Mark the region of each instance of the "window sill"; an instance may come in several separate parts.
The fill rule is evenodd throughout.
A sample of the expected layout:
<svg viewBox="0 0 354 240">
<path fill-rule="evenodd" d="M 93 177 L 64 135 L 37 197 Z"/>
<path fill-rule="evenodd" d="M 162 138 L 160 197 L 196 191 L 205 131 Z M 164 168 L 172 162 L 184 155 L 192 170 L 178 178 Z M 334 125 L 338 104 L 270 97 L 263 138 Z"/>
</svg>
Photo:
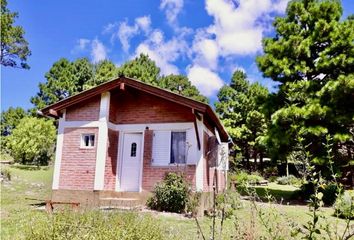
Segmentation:
<svg viewBox="0 0 354 240">
<path fill-rule="evenodd" d="M 80 147 L 81 150 L 90 150 L 95 149 L 95 147 Z"/>
</svg>

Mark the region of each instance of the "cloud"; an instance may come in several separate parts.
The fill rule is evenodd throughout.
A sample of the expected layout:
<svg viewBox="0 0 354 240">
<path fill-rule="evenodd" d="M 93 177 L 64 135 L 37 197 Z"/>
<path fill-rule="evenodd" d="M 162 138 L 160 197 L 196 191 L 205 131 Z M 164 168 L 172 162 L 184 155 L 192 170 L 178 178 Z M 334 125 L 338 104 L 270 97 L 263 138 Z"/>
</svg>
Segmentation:
<svg viewBox="0 0 354 240">
<path fill-rule="evenodd" d="M 188 77 L 192 84 L 196 86 L 200 91 L 204 95 L 209 97 L 214 95 L 224 84 L 224 83 L 216 73 L 207 68 L 202 67 L 197 65 L 194 65 L 189 68 L 188 69 Z"/>
<path fill-rule="evenodd" d="M 126 20 L 120 23 L 118 28 L 118 32 L 112 36 L 112 41 L 116 36 L 120 40 L 124 52 L 128 52 L 130 47 L 130 39 L 137 35 L 142 31 L 146 33 L 148 33 L 150 30 L 151 21 L 150 16 L 144 16 L 135 19 L 135 23 L 133 25 L 129 25 Z"/>
<path fill-rule="evenodd" d="M 276 1 L 268 0 L 240 0 L 236 2 L 223 0 L 218 1 L 210 0 L 206 0 L 206 9 L 208 14 L 214 18 L 214 23 L 208 27 L 207 31 L 214 36 L 219 49 L 222 56 L 235 55 L 252 55 L 257 53 L 263 48 L 261 43 L 264 32 L 268 30 L 264 27 L 269 25 L 272 19 L 270 15 L 284 11 L 288 0 L 280 0 Z"/>
<path fill-rule="evenodd" d="M 147 54 L 150 58 L 156 62 L 157 66 L 159 66 L 161 70 L 161 74 L 165 75 L 174 74 L 178 74 L 179 72 L 178 68 L 173 64 L 176 60 L 185 55 L 188 50 L 188 45 L 185 40 L 178 37 L 174 37 L 167 41 L 165 41 L 163 32 L 159 29 L 155 29 L 146 37 L 148 38 L 137 46 L 134 57 L 138 56 L 141 53 Z"/>
<path fill-rule="evenodd" d="M 177 17 L 183 8 L 184 2 L 183 0 L 162 0 L 160 4 L 160 10 L 161 10 L 165 11 L 165 15 L 168 22 L 171 26 L 173 26 L 177 27 L 178 25 L 177 21 Z"/>
<path fill-rule="evenodd" d="M 92 62 L 95 63 L 96 63 L 103 60 L 107 58 L 107 52 L 106 47 L 103 45 L 104 44 L 97 39 L 93 39 L 91 43 L 91 52 Z"/>
</svg>

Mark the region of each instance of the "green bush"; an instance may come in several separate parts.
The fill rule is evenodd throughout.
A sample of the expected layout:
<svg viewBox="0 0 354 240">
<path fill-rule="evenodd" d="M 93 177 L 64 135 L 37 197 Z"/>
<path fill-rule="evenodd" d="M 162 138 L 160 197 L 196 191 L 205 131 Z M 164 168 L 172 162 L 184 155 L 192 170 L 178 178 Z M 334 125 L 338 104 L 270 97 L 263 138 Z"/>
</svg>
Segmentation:
<svg viewBox="0 0 354 240">
<path fill-rule="evenodd" d="M 54 145 L 55 141 L 56 131 L 53 121 L 49 120 L 32 117 L 26 117 L 21 120 L 17 126 L 7 138 L 6 144 L 12 157 L 13 157 L 15 161 L 24 164 L 47 165 L 53 154 Z"/>
<path fill-rule="evenodd" d="M 1 177 L 6 181 L 11 181 L 11 171 L 7 168 L 3 168 L 2 166 L 1 171 Z"/>
<path fill-rule="evenodd" d="M 171 172 L 166 175 L 163 181 L 156 185 L 153 191 L 153 196 L 147 200 L 147 206 L 154 210 L 163 211 L 175 212 L 180 213 L 185 211 L 186 205 L 188 201 L 189 195 L 189 186 L 184 177 L 183 174 Z"/>
<path fill-rule="evenodd" d="M 333 183 L 329 183 L 320 188 L 319 191 L 323 193 L 323 199 L 322 197 L 323 202 L 327 205 L 333 205 L 335 202 L 338 195 L 339 193 L 340 195 L 340 190 L 337 185 L 338 184 Z"/>
<path fill-rule="evenodd" d="M 334 205 L 335 213 L 337 216 L 348 219 L 354 219 L 354 190 L 350 191 L 346 191 L 338 197 Z"/>
<path fill-rule="evenodd" d="M 200 204 L 202 193 L 203 192 L 192 192 L 194 193 L 190 193 L 188 199 L 186 206 L 186 212 L 190 214 L 192 216 L 196 216 L 198 212 Z"/>
<path fill-rule="evenodd" d="M 65 239 L 77 240 L 82 239 L 122 239 L 133 240 L 137 239 L 148 240 L 152 239 L 155 240 L 166 239 L 166 236 L 163 236 L 163 231 L 157 221 L 148 215 L 132 213 L 125 213 L 113 212 L 109 213 L 105 212 L 94 211 L 82 212 L 64 211 L 49 215 L 43 215 L 43 217 L 34 217 L 28 221 L 24 229 L 22 229 L 25 235 L 25 239 L 37 240 L 50 239 L 64 240 Z"/>
<path fill-rule="evenodd" d="M 266 178 L 275 177 L 273 176 L 278 176 L 278 170 L 276 166 L 268 166 L 270 167 L 266 167 L 263 172 L 264 177 Z"/>
<path fill-rule="evenodd" d="M 234 191 L 229 190 L 219 194 L 216 197 L 216 208 L 218 212 L 219 215 L 224 214 L 224 218 L 229 218 L 235 215 L 236 210 L 240 208 L 241 207 L 240 194 Z"/>
<path fill-rule="evenodd" d="M 292 175 L 288 175 L 290 176 L 285 176 L 277 178 L 276 182 L 281 185 L 300 185 L 301 183 L 301 179 L 299 179 Z"/>
<path fill-rule="evenodd" d="M 239 185 L 245 185 L 249 184 L 253 185 L 265 179 L 256 172 L 253 172 L 250 174 L 244 171 L 237 171 L 237 172 L 230 176 L 230 180 L 235 182 Z"/>
</svg>

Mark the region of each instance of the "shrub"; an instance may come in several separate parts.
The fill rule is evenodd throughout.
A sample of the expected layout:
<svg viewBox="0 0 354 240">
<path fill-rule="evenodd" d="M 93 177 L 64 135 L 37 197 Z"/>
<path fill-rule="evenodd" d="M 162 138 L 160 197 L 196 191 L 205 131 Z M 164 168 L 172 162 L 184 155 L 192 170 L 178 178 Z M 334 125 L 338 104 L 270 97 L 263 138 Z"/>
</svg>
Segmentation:
<svg viewBox="0 0 354 240">
<path fill-rule="evenodd" d="M 307 200 L 309 200 L 311 196 L 312 195 L 313 195 L 315 191 L 314 184 L 311 182 L 306 182 L 302 184 L 300 188 L 301 195 L 302 199 Z"/>
<path fill-rule="evenodd" d="M 27 222 L 27 224 L 23 230 L 25 234 L 25 239 L 37 240 L 48 239 L 70 239 L 74 240 L 85 239 L 125 239 L 130 240 L 137 239 L 148 240 L 152 239 L 154 240 L 167 239 L 163 234 L 163 230 L 155 219 L 148 215 L 132 213 L 121 213 L 117 212 L 111 213 L 95 211 L 80 212 L 64 211 L 51 215 L 41 215 L 44 217 L 34 217 Z"/>
<path fill-rule="evenodd" d="M 196 216 L 198 212 L 198 209 L 199 207 L 202 194 L 202 192 L 193 192 L 195 193 L 190 193 L 188 199 L 186 207 L 186 212 L 190 214 L 192 216 Z"/>
<path fill-rule="evenodd" d="M 330 183 L 320 188 L 319 191 L 323 193 L 323 199 L 322 197 L 323 202 L 327 205 L 333 205 L 336 200 L 337 197 L 340 192 L 340 190 L 337 185 L 338 184 L 332 183 Z"/>
<path fill-rule="evenodd" d="M 55 143 L 56 130 L 52 121 L 33 117 L 24 117 L 19 123 L 15 129 L 13 130 L 11 135 L 7 137 L 7 147 L 9 148 L 11 156 L 13 156 L 15 161 L 25 164 L 47 165 L 53 153 L 54 141 Z"/>
<path fill-rule="evenodd" d="M 270 166 L 264 169 L 264 173 L 263 174 L 265 178 L 269 178 L 271 177 L 278 176 L 278 170 L 276 166 Z"/>
<path fill-rule="evenodd" d="M 263 180 L 264 180 L 257 172 L 253 172 L 250 174 L 244 171 L 239 171 L 234 174 L 230 176 L 230 180 L 235 182 L 240 185 L 255 184 Z"/>
<path fill-rule="evenodd" d="M 354 192 L 353 190 L 351 191 L 346 191 L 338 197 L 334 205 L 335 213 L 337 216 L 348 219 L 353 219 L 354 217 Z"/>
<path fill-rule="evenodd" d="M 6 181 L 11 181 L 11 171 L 7 168 L 1 168 L 1 177 Z"/>
<path fill-rule="evenodd" d="M 300 185 L 301 183 L 301 179 L 299 179 L 292 175 L 288 175 L 290 176 L 285 176 L 277 178 L 277 180 L 276 180 L 278 184 L 283 185 Z"/>
<path fill-rule="evenodd" d="M 184 174 L 171 172 L 167 174 L 162 182 L 156 185 L 153 191 L 153 196 L 147 200 L 147 206 L 153 209 L 160 211 L 165 211 L 181 213 L 185 210 L 189 195 L 189 186 L 183 175 Z"/>
<path fill-rule="evenodd" d="M 241 207 L 240 196 L 238 192 L 228 190 L 223 193 L 217 195 L 216 198 L 216 208 L 218 212 L 219 215 L 224 214 L 223 218 L 229 218 L 234 215 L 235 215 L 236 210 L 240 208 Z"/>
<path fill-rule="evenodd" d="M 269 182 L 276 182 L 278 178 L 277 176 L 270 176 L 268 179 Z"/>
</svg>

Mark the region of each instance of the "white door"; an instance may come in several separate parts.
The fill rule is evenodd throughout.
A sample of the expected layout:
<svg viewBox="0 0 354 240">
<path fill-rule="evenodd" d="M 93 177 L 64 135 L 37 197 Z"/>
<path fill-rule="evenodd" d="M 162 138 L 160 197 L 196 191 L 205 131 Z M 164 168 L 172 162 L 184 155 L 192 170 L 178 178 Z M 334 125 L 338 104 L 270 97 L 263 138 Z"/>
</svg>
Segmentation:
<svg viewBox="0 0 354 240">
<path fill-rule="evenodd" d="M 141 160 L 142 133 L 124 133 L 123 146 L 122 162 L 121 173 L 121 183 L 120 185 L 121 191 L 139 191 L 140 184 Z"/>
</svg>

